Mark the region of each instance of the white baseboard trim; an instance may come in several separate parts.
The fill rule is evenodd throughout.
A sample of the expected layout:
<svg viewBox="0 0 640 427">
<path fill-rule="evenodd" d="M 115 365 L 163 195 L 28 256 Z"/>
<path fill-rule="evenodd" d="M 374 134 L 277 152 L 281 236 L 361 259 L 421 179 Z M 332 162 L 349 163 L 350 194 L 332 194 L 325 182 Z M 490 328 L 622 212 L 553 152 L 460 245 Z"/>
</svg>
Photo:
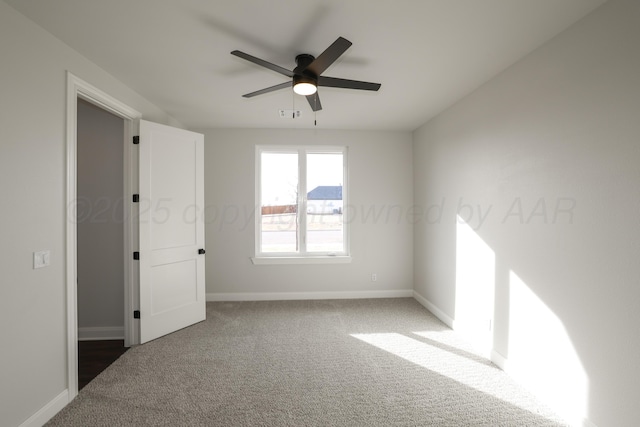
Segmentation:
<svg viewBox="0 0 640 427">
<path fill-rule="evenodd" d="M 22 423 L 19 427 L 41 427 L 69 403 L 69 397 L 68 390 L 65 390 L 58 395 L 34 414 Z"/>
<path fill-rule="evenodd" d="M 492 349 L 490 354 L 490 358 L 491 362 L 495 364 L 497 366 L 502 370 L 509 374 L 508 360 L 501 354 L 495 350 L 493 349 Z"/>
<path fill-rule="evenodd" d="M 217 301 L 266 301 L 289 300 L 315 300 L 338 299 L 358 299 L 381 298 L 400 298 L 413 296 L 413 290 L 386 290 L 384 291 L 376 290 L 370 291 L 346 291 L 324 292 L 284 292 L 262 293 L 206 293 L 206 301 L 212 302 Z"/>
<path fill-rule="evenodd" d="M 78 327 L 78 341 L 88 341 L 111 340 L 124 340 L 124 326 L 115 326 L 113 327 Z"/>
<path fill-rule="evenodd" d="M 454 320 L 445 314 L 445 313 L 432 303 L 416 291 L 414 289 L 413 293 L 413 297 L 422 305 L 429 311 L 450 328 L 454 329 L 455 324 Z"/>
</svg>

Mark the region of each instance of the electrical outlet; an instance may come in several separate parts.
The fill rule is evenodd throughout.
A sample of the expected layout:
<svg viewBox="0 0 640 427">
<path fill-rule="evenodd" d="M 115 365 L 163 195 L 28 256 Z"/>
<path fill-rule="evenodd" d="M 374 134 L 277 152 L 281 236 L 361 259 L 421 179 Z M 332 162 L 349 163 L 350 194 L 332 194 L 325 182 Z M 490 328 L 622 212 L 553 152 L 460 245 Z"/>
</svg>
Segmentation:
<svg viewBox="0 0 640 427">
<path fill-rule="evenodd" d="M 376 282 L 377 280 L 377 275 L 376 273 L 372 273 L 371 276 L 371 280 L 372 282 Z"/>
</svg>

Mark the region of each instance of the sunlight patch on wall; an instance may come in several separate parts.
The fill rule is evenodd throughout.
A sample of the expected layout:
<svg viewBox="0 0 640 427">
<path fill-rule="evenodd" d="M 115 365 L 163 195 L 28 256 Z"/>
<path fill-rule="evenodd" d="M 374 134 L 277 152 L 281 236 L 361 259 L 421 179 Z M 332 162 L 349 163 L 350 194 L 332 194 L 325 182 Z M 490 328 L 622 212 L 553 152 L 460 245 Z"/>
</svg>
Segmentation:
<svg viewBox="0 0 640 427">
<path fill-rule="evenodd" d="M 493 346 L 492 321 L 493 323 L 495 282 L 495 253 L 478 235 L 468 223 L 458 215 L 456 231 L 456 277 L 454 329 L 463 334 L 488 356 Z"/>
<path fill-rule="evenodd" d="M 530 288 L 511 270 L 509 277 L 510 290 L 508 360 L 507 371 L 544 400 L 569 421 L 580 422 L 582 418 L 587 416 L 588 378 L 585 371 L 562 322 Z"/>
</svg>

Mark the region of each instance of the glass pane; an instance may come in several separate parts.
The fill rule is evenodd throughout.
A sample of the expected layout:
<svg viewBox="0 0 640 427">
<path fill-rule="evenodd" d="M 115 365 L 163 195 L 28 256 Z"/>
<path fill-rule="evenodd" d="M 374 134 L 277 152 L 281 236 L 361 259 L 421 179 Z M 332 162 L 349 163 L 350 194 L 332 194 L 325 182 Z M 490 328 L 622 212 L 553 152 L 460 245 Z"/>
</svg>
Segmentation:
<svg viewBox="0 0 640 427">
<path fill-rule="evenodd" d="M 315 153 L 307 155 L 307 252 L 344 252 L 343 233 L 343 153 Z"/>
<path fill-rule="evenodd" d="M 297 209 L 298 187 L 298 153 L 261 153 L 261 162 L 261 251 L 265 253 L 276 252 L 298 252 L 298 226 Z"/>
</svg>

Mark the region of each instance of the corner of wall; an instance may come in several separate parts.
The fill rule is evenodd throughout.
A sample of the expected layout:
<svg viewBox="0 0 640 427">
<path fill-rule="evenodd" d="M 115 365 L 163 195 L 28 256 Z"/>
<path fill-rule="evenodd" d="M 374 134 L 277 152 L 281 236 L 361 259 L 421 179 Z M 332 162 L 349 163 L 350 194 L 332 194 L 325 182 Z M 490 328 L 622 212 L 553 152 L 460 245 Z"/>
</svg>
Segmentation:
<svg viewBox="0 0 640 427">
<path fill-rule="evenodd" d="M 454 329 L 455 323 L 454 319 L 453 319 L 447 315 L 434 304 L 432 303 L 414 289 L 413 293 L 413 297 L 430 312 L 449 327 L 449 328 Z"/>
</svg>

